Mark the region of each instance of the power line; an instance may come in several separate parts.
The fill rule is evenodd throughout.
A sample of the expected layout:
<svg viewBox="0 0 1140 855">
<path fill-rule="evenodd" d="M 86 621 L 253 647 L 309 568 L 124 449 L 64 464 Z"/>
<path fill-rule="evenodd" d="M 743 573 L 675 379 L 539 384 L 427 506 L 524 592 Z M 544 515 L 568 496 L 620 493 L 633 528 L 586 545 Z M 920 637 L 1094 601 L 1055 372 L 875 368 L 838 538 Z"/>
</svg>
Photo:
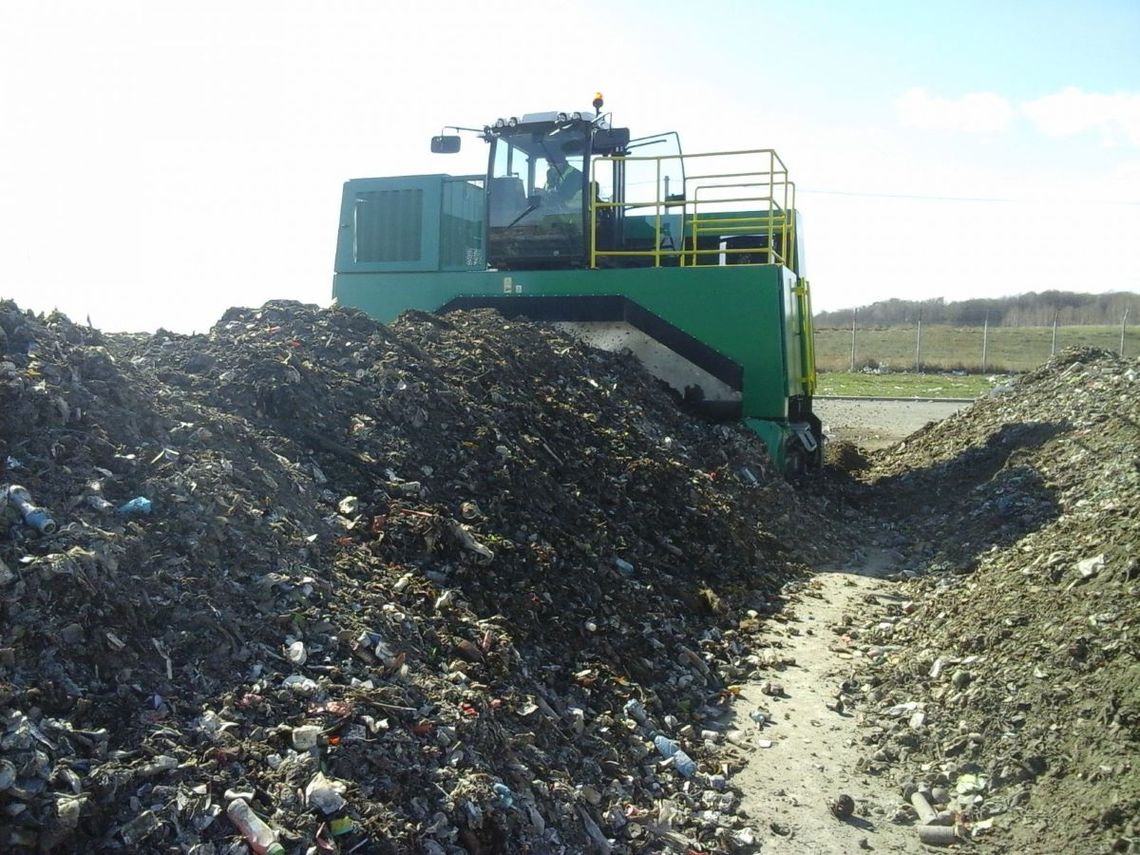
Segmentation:
<svg viewBox="0 0 1140 855">
<path fill-rule="evenodd" d="M 813 195 L 825 195 L 864 198 L 878 198 L 959 202 L 1004 203 L 1039 204 L 1063 204 L 1062 200 L 1049 200 L 1024 197 L 972 197 L 923 194 L 882 193 L 797 188 L 797 193 Z M 1099 205 L 1140 207 L 1140 201 L 1085 199 L 1082 203 Z"/>
</svg>

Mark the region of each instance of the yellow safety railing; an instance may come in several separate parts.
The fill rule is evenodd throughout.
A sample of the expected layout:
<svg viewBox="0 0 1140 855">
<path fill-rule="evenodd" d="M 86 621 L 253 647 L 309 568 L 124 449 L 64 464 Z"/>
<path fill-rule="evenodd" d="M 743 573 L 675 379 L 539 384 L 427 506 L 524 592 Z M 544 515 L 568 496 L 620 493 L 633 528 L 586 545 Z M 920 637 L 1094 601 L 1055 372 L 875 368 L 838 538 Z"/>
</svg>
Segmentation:
<svg viewBox="0 0 1140 855">
<path fill-rule="evenodd" d="M 813 328 L 813 319 L 809 281 L 801 277 L 795 287 L 795 295 L 798 301 L 800 333 L 802 341 L 801 359 L 803 372 L 801 380 L 807 395 L 814 395 L 817 383 L 816 361 Z"/>
<path fill-rule="evenodd" d="M 682 217 L 682 233 L 684 229 L 685 201 L 659 197 L 655 191 L 654 198 L 636 201 L 604 201 L 595 197 L 591 197 L 590 212 L 591 267 L 596 268 L 598 257 L 653 257 L 655 266 L 659 267 L 663 257 L 679 257 L 684 241 L 684 233 L 679 238 L 680 246 L 665 247 L 666 237 L 671 243 L 675 240 L 671 232 L 671 225 L 678 209 Z M 613 249 L 599 250 L 597 246 L 598 224 L 598 212 L 604 210 L 642 211 L 653 208 L 653 250 L 621 250 Z M 653 164 L 655 169 L 655 187 L 659 190 L 664 187 L 662 165 L 664 161 L 683 161 L 684 155 L 667 155 L 663 156 L 599 156 L 594 158 L 591 164 L 591 186 L 598 186 L 597 173 L 599 163 L 620 161 L 628 168 L 629 164 L 643 162 Z"/>
<path fill-rule="evenodd" d="M 596 187 L 599 164 L 621 160 L 627 171 L 633 163 L 653 164 L 656 190 L 651 198 L 617 201 L 592 198 L 590 208 L 591 266 L 597 268 L 599 257 L 650 257 L 656 267 L 666 258 L 681 266 L 720 264 L 779 264 L 795 268 L 795 188 L 781 159 L 773 149 L 757 149 L 683 155 L 643 156 L 600 156 L 593 159 L 591 179 Z M 621 209 L 622 213 L 642 214 L 653 227 L 650 249 L 599 249 L 597 238 L 600 212 Z M 663 193 L 663 163 L 678 162 L 685 172 L 681 194 Z M 707 173 L 689 174 L 692 168 L 709 164 Z M 680 217 L 681 236 L 672 234 L 672 226 Z"/>
</svg>

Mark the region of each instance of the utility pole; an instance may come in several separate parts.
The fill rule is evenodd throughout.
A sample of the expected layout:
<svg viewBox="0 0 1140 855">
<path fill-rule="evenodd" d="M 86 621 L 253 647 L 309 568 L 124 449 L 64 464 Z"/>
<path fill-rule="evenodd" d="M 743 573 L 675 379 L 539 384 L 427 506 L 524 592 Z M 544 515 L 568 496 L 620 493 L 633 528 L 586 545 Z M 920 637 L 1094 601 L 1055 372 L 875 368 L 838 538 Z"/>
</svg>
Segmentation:
<svg viewBox="0 0 1140 855">
<path fill-rule="evenodd" d="M 1050 357 L 1054 356 L 1056 351 L 1057 328 L 1058 316 L 1059 313 L 1055 311 L 1052 328 L 1052 340 Z"/>
<path fill-rule="evenodd" d="M 1119 349 L 1120 355 L 1123 359 L 1124 353 L 1126 325 L 1129 312 L 1129 308 L 1126 308 L 1123 315 L 1121 329 L 1120 347 Z"/>
</svg>

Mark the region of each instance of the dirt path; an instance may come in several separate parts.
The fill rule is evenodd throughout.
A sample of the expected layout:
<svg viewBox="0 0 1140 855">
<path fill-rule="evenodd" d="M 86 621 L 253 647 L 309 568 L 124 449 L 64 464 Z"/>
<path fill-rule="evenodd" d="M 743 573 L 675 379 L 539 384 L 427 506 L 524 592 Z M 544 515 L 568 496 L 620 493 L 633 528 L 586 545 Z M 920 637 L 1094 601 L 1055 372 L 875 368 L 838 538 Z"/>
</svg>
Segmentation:
<svg viewBox="0 0 1140 855">
<path fill-rule="evenodd" d="M 793 597 L 791 606 L 769 626 L 764 640 L 778 666 L 767 680 L 748 684 L 743 691 L 737 728 L 747 765 L 733 780 L 742 792 L 742 808 L 763 838 L 764 855 L 844 855 L 863 852 L 914 853 L 928 851 L 918 840 L 914 826 L 892 822 L 905 803 L 892 781 L 859 773 L 857 764 L 867 754 L 850 700 L 835 706 L 843 684 L 860 672 L 859 651 L 844 644 L 838 628 L 845 613 L 857 613 L 870 597 L 883 603 L 895 598 L 894 583 L 884 578 L 893 569 L 887 556 L 868 544 L 852 543 L 852 549 L 870 556 L 858 569 L 822 570 Z M 930 421 L 939 421 L 966 405 L 952 402 L 823 400 L 816 407 L 830 440 L 848 440 L 868 450 L 895 444 Z M 831 806 L 844 794 L 854 799 L 854 813 L 843 821 L 832 814 Z M 759 711 L 769 714 L 759 725 L 751 715 Z"/>
<path fill-rule="evenodd" d="M 743 747 L 749 763 L 734 780 L 743 792 L 742 808 L 763 836 L 765 855 L 842 855 L 861 852 L 908 853 L 924 851 L 912 827 L 891 822 L 903 801 L 891 782 L 859 773 L 856 764 L 867 749 L 859 747 L 855 711 L 835 705 L 841 685 L 855 674 L 859 663 L 851 652 L 844 652 L 840 636 L 833 631 L 845 611 L 857 610 L 866 597 L 892 598 L 891 581 L 845 572 L 821 572 L 796 595 L 794 604 L 784 615 L 786 622 L 774 622 L 766 637 L 778 661 L 788 663 L 773 671 L 769 682 L 783 688 L 779 695 L 768 694 L 775 688 L 763 682 L 748 684 L 741 699 L 739 727 L 747 736 Z M 854 800 L 854 814 L 843 822 L 829 808 L 844 793 Z M 771 721 L 758 724 L 752 719 L 757 709 L 771 714 Z"/>
</svg>

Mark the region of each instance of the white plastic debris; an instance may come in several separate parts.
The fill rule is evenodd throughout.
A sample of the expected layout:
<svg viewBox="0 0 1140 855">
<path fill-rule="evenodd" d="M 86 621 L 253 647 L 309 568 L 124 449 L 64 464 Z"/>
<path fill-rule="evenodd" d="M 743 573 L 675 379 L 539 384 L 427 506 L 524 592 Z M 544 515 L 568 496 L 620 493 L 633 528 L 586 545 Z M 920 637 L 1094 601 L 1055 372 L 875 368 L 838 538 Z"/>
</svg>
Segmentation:
<svg viewBox="0 0 1140 855">
<path fill-rule="evenodd" d="M 287 644 L 285 651 L 286 658 L 293 664 L 299 666 L 304 664 L 307 659 L 307 651 L 303 641 L 297 640 Z"/>
<path fill-rule="evenodd" d="M 327 815 L 334 813 L 344 807 L 346 802 L 342 795 L 346 788 L 345 782 L 329 778 L 319 771 L 311 780 L 305 789 L 306 804 L 320 810 Z"/>
<path fill-rule="evenodd" d="M 307 677 L 300 675 L 292 675 L 285 678 L 282 682 L 283 687 L 297 694 L 304 695 L 311 695 L 316 693 L 319 689 L 319 685 L 313 680 Z"/>
<path fill-rule="evenodd" d="M 293 748 L 299 751 L 304 751 L 314 747 L 318 744 L 321 731 L 320 727 L 316 725 L 305 725 L 293 728 L 291 735 Z"/>
</svg>

